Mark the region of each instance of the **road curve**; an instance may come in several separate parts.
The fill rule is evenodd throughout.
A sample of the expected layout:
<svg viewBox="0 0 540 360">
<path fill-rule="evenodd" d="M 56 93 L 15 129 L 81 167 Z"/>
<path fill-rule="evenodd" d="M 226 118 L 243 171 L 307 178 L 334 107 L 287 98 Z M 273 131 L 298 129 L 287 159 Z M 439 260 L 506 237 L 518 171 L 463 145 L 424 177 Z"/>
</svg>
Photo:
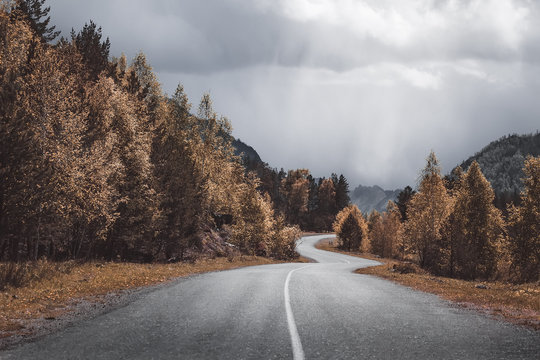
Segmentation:
<svg viewBox="0 0 540 360">
<path fill-rule="evenodd" d="M 314 244 L 325 236 L 313 236 L 300 239 L 298 246 L 299 253 L 316 261 L 312 264 L 294 263 L 258 266 L 204 274 L 178 280 L 169 286 L 143 295 L 128 305 L 89 320 L 82 321 L 57 333 L 0 353 L 1 359 L 314 359 L 537 359 L 540 352 L 540 333 L 456 307 L 437 297 L 370 276 L 353 274 L 353 269 L 378 264 L 374 261 L 314 249 Z"/>
</svg>

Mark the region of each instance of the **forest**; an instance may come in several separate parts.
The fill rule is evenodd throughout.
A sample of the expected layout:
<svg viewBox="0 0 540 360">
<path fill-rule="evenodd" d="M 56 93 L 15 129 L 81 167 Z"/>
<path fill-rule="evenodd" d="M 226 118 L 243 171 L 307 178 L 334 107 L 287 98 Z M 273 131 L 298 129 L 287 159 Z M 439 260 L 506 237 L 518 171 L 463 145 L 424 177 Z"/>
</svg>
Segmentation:
<svg viewBox="0 0 540 360">
<path fill-rule="evenodd" d="M 534 282 L 540 279 L 540 157 L 529 156 L 524 163 L 523 190 L 520 194 L 519 205 L 509 204 L 505 214 L 495 206 L 495 195 L 491 185 L 482 172 L 478 163 L 474 160 L 465 172 L 459 167 L 455 168 L 450 176 L 442 178 L 438 161 L 433 151 L 427 159 L 427 163 L 421 174 L 418 192 L 407 186 L 399 195 L 397 202 L 389 201 L 385 212 L 372 211 L 367 218 L 353 205 L 344 208 L 337 216 L 333 226 L 342 249 L 369 252 L 385 258 L 394 258 L 416 264 L 433 274 L 471 280 L 480 279 L 519 282 Z"/>
<path fill-rule="evenodd" d="M 124 56 L 110 57 L 110 40 L 102 38 L 101 28 L 91 21 L 79 31 L 72 30 L 69 38 L 58 37 L 43 0 L 2 1 L 0 16 L 0 261 L 91 259 L 146 262 L 187 260 L 204 252 L 223 257 L 232 251 L 282 259 L 296 258 L 295 243 L 301 229 L 330 230 L 336 213 L 348 204 L 348 185 L 345 178 L 334 174 L 328 179 L 314 179 L 307 170 L 278 171 L 263 163 L 250 164 L 248 159 L 234 154 L 231 121 L 215 112 L 209 95 L 205 93 L 196 108 L 190 103 L 180 83 L 173 96 L 165 95 L 144 54 L 139 53 L 130 61 Z"/>
</svg>

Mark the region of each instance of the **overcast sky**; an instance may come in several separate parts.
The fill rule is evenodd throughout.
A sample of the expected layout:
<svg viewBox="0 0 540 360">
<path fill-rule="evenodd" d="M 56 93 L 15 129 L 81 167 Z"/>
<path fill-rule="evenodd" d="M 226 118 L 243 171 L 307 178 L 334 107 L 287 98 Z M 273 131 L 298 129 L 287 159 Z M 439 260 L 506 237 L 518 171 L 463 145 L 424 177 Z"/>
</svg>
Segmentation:
<svg viewBox="0 0 540 360">
<path fill-rule="evenodd" d="M 123 52 L 130 58 L 142 49 L 158 75 L 165 92 L 171 95 L 181 82 L 195 107 L 204 92 L 209 91 L 214 101 L 215 110 L 232 121 L 234 135 L 255 148 L 264 161 L 277 168 L 309 168 L 315 176 L 328 176 L 332 172 L 342 173 L 349 179 L 351 190 L 359 184 L 396 188 L 414 184 L 431 148 L 436 152 L 446 172 L 493 140 L 510 133 L 530 133 L 540 129 L 540 0 L 249 0 L 49 0 L 52 22 L 67 36 L 72 27 L 79 31 L 91 18 L 111 40 L 111 55 L 118 56 Z"/>
</svg>

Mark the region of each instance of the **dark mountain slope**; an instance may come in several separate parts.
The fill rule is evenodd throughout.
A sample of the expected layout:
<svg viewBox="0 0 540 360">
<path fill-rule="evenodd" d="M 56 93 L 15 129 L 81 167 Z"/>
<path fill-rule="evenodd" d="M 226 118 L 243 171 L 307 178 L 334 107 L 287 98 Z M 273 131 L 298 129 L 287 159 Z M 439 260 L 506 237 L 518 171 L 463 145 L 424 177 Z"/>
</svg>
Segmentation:
<svg viewBox="0 0 540 360">
<path fill-rule="evenodd" d="M 522 183 L 521 179 L 523 175 L 522 169 L 527 155 L 540 156 L 540 132 L 535 134 L 521 135 L 509 135 L 492 142 L 477 153 L 460 164 L 463 169 L 467 170 L 471 163 L 475 160 L 478 162 L 484 174 L 497 194 L 518 194 L 522 189 Z"/>
</svg>

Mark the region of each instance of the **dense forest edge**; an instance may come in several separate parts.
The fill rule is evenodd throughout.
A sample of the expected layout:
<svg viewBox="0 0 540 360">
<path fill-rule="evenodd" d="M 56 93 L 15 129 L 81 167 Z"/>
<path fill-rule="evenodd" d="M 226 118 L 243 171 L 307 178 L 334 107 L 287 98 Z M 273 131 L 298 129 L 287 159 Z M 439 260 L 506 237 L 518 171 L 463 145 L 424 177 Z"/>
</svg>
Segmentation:
<svg viewBox="0 0 540 360">
<path fill-rule="evenodd" d="M 314 179 L 307 170 L 278 171 L 261 162 L 253 149 L 232 137 L 230 120 L 214 111 L 209 94 L 204 94 L 198 105 L 192 107 L 180 83 L 172 96 L 165 95 L 143 52 L 130 61 L 124 56 L 110 57 L 110 40 L 102 38 L 102 29 L 90 20 L 80 31 L 72 30 L 69 38 L 60 37 L 50 20 L 44 0 L 2 1 L 0 9 L 0 139 L 0 260 L 14 262 L 48 260 L 95 260 L 149 262 L 191 261 L 202 256 L 258 255 L 281 260 L 296 258 L 295 243 L 302 229 L 329 230 L 338 211 L 348 204 L 348 185 L 345 178 L 334 174 L 328 179 Z"/>
</svg>

